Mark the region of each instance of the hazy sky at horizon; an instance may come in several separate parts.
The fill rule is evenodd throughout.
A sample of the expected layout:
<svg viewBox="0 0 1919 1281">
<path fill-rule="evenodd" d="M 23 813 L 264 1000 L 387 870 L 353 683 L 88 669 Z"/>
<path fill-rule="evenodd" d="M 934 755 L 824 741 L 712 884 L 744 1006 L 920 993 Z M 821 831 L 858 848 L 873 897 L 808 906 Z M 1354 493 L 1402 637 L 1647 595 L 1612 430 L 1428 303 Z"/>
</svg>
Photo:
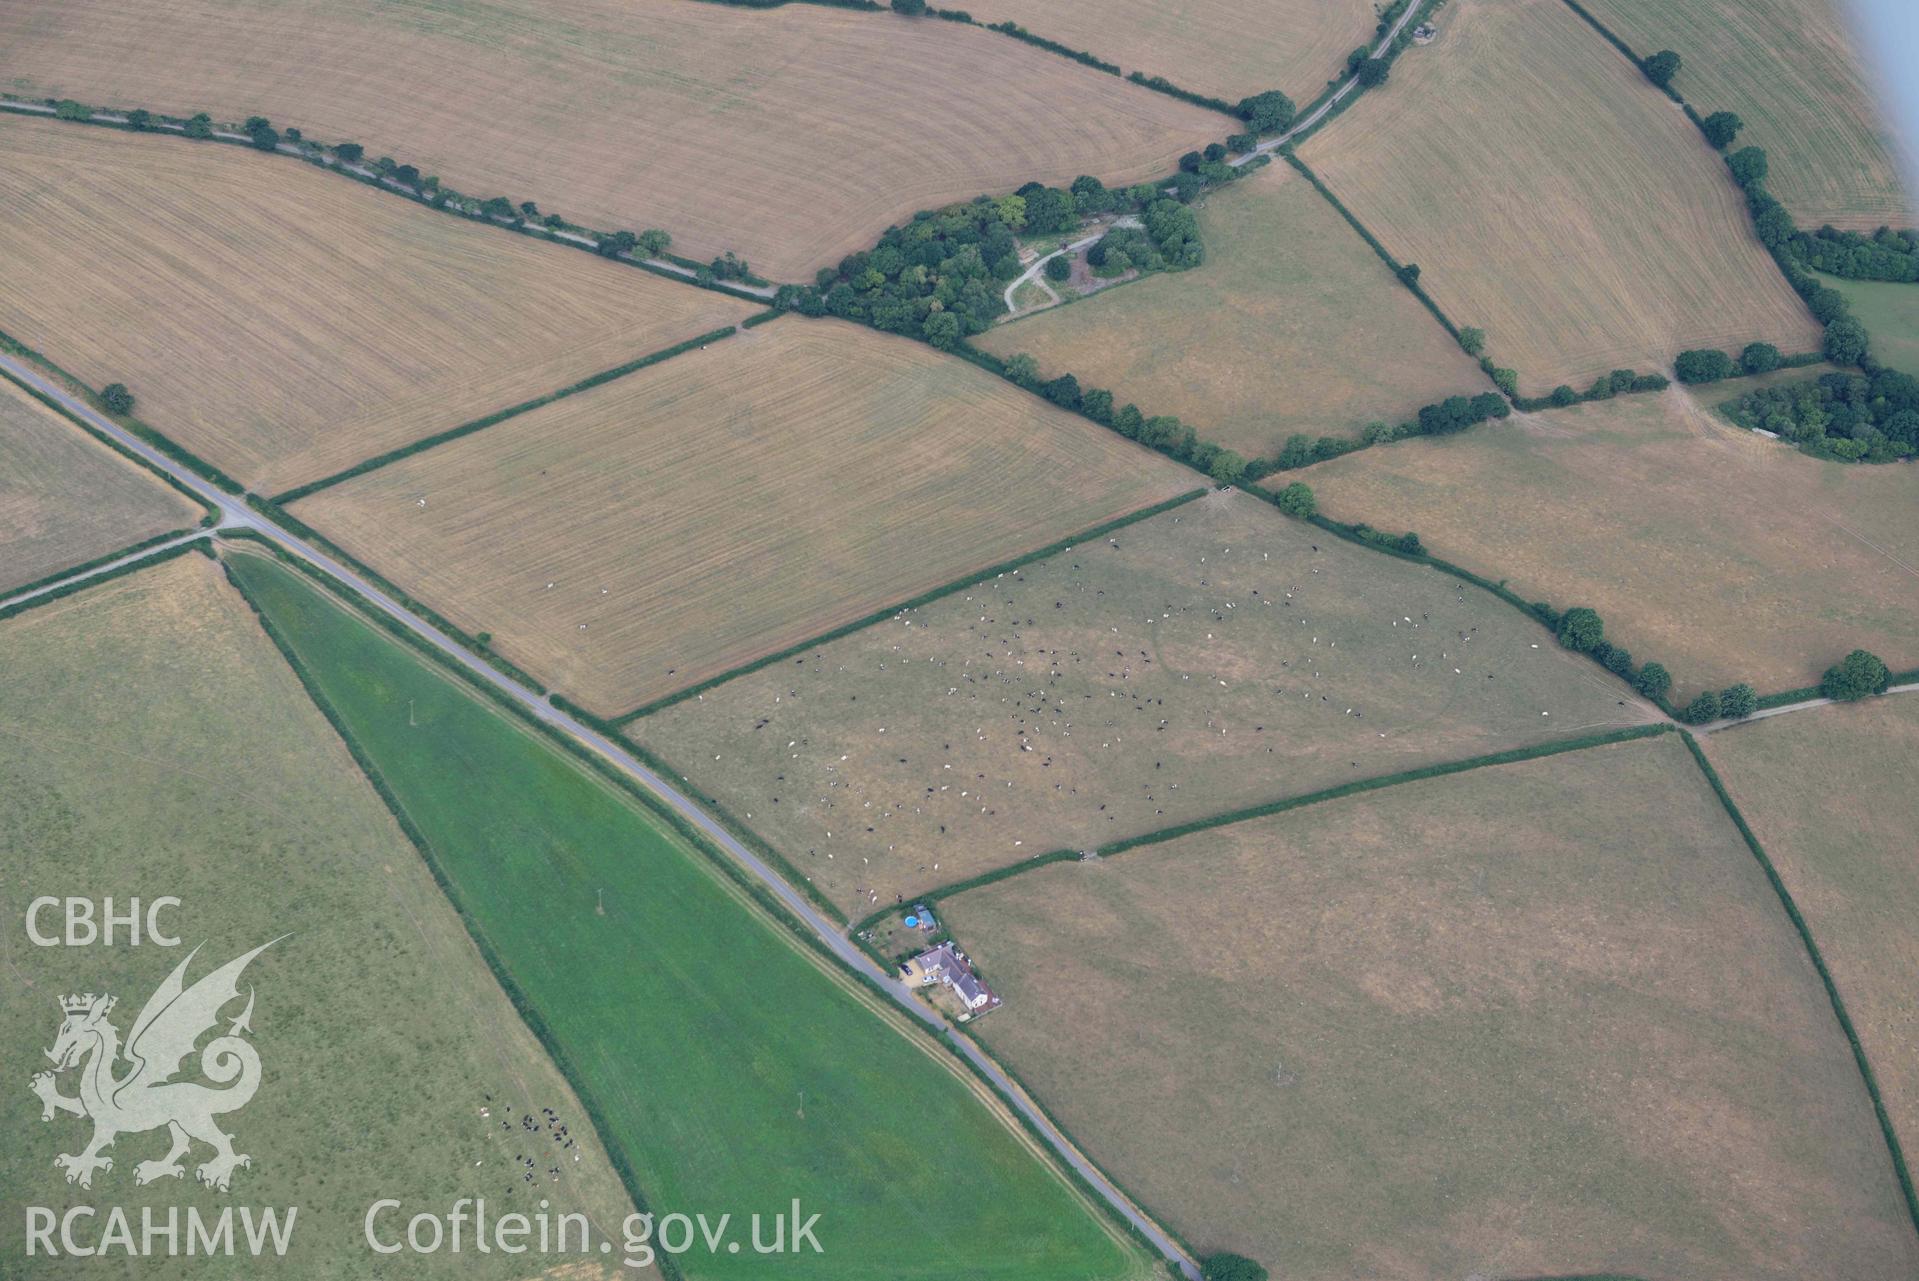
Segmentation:
<svg viewBox="0 0 1919 1281">
<path fill-rule="evenodd" d="M 1855 27 L 1883 98 L 1887 122 L 1896 139 L 1903 144 L 1901 158 L 1908 193 L 1919 199 L 1919 0 L 1850 0 Z"/>
</svg>

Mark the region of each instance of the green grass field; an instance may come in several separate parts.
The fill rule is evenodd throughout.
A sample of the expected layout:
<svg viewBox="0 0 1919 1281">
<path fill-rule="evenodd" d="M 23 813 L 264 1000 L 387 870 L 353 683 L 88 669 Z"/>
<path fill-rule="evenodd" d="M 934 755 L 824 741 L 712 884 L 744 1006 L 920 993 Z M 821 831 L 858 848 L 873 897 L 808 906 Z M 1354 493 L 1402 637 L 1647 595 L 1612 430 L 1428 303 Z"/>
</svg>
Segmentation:
<svg viewBox="0 0 1919 1281">
<path fill-rule="evenodd" d="M 260 1278 L 526 1277 L 526 1262 L 497 1255 L 375 1257 L 360 1236 L 365 1208 L 383 1196 L 442 1210 L 457 1197 L 483 1195 L 496 1207 L 530 1210 L 544 1196 L 557 1212 L 583 1211 L 613 1239 L 632 1205 L 576 1098 L 512 1008 L 420 859 L 241 599 L 210 561 L 189 553 L 0 623 L 0 957 L 0 1053 L 9 1071 L 0 1098 L 0 1273 L 10 1277 Z M 221 1123 L 252 1161 L 222 1196 L 184 1177 L 135 1186 L 135 1165 L 166 1154 L 165 1133 L 121 1134 L 89 1190 L 67 1186 L 52 1159 L 83 1147 L 91 1126 L 68 1115 L 46 1124 L 26 1084 L 61 1025 L 60 995 L 105 990 L 121 1002 L 111 1019 L 125 1035 L 144 1002 L 192 947 L 203 944 L 189 981 L 283 934 L 245 973 L 257 996 L 250 1038 L 264 1066 L 259 1094 Z M 144 1261 L 24 1258 L 22 1205 L 65 1206 L 125 1206 L 137 1226 L 140 1207 L 298 1206 L 291 1252 L 275 1269 L 246 1257 Z M 90 898 L 177 895 L 183 903 L 161 917 L 183 946 L 31 947 L 23 925 L 28 899 L 73 894 Z M 531 1186 L 508 1168 L 521 1151 L 547 1154 L 495 1120 L 551 1107 L 570 1126 L 581 1161 L 544 1162 Z M 191 1057 L 181 1079 L 201 1080 Z"/>
<path fill-rule="evenodd" d="M 1855 317 L 1866 326 L 1871 338 L 1871 350 L 1883 364 L 1919 376 L 1919 286 L 1911 283 L 1847 280 L 1819 273 L 1819 279 L 1845 296 Z"/>
<path fill-rule="evenodd" d="M 1855 707 L 1830 707 L 1769 720 L 1704 740 L 1705 750 L 1806 916 L 1863 1041 L 1909 1163 L 1919 1158 L 1919 990 L 1912 981 L 1919 968 L 1919 792 L 1912 785 L 1912 765 L 1919 760 L 1919 697 L 1907 694 Z"/>
<path fill-rule="evenodd" d="M 737 679 L 642 719 L 628 730 L 769 840 L 852 919 L 909 896 L 1060 848 L 1083 849 L 1216 813 L 1374 776 L 1627 724 L 1655 715 L 1591 663 L 1561 651 L 1546 632 L 1497 599 L 1437 572 L 1337 540 L 1245 493 L 1206 497 Z"/>
<path fill-rule="evenodd" d="M 1762 872 L 1677 737 L 1665 736 L 1392 787 L 1082 863 L 1053 865 L 944 900 L 943 919 L 1005 999 L 978 1033 L 1105 1168 L 1197 1247 L 1246 1253 L 1289 1281 L 1616 1275 L 1708 1281 L 1911 1278 L 1919 1249 L 1859 1072 L 1801 944 Z"/>
<path fill-rule="evenodd" d="M 471 928 L 544 1024 L 598 1115 L 608 1147 L 628 1163 L 652 1209 L 744 1216 L 785 1210 L 792 1199 L 822 1216 L 817 1232 L 825 1253 L 768 1258 L 700 1252 L 679 1259 L 692 1278 L 993 1278 L 1056 1281 L 1143 1275 L 1146 1262 L 1042 1162 L 934 1042 L 875 1013 L 875 999 L 828 971 L 681 839 L 668 833 L 628 795 L 428 666 L 411 651 L 312 589 L 300 575 L 258 555 L 234 555 L 233 572 L 295 652 L 418 829 Z"/>
<path fill-rule="evenodd" d="M 1030 352 L 1048 376 L 1071 371 L 1084 385 L 1112 389 L 1118 403 L 1136 402 L 1146 414 L 1176 414 L 1207 439 L 1254 459 L 1276 456 L 1288 434 L 1354 436 L 1372 418 L 1398 423 L 1429 402 L 1490 387 L 1475 364 L 1324 199 L 1291 167 L 1278 163 L 1208 197 L 1198 211 L 1207 260 L 1195 270 L 1152 276 L 1085 300 L 990 329 L 975 344 L 1001 356 Z"/>
</svg>

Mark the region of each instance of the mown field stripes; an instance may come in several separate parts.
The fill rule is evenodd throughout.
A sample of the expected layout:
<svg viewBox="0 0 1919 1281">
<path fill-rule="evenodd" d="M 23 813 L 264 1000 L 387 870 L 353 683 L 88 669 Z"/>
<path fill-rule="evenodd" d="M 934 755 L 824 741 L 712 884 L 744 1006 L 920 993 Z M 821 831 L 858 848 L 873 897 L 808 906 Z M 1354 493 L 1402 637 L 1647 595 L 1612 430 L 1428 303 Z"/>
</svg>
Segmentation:
<svg viewBox="0 0 1919 1281">
<path fill-rule="evenodd" d="M 302 485 L 274 497 L 275 504 L 290 504 L 321 490 L 456 439 L 469 435 L 545 405 L 558 401 L 659 363 L 685 352 L 734 335 L 740 327 L 729 325 L 694 337 L 626 363 L 600 372 L 555 391 L 520 403 L 372 457 L 336 473 Z M 758 322 L 770 313 L 760 313 L 748 323 Z"/>
</svg>

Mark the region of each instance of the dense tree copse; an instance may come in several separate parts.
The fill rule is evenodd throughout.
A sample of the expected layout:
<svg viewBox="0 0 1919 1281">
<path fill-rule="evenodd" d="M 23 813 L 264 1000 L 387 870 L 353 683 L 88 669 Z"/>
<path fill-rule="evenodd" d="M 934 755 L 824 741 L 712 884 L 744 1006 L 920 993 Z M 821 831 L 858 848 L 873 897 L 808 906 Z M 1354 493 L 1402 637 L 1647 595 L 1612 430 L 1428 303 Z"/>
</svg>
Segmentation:
<svg viewBox="0 0 1919 1281">
<path fill-rule="evenodd" d="M 1673 79 L 1680 70 L 1682 63 L 1680 55 L 1672 50 L 1661 50 L 1644 59 L 1642 69 L 1647 78 L 1653 83 L 1663 89 L 1669 88 Z"/>
<path fill-rule="evenodd" d="M 1734 141 L 1744 122 L 1737 114 L 1729 111 L 1717 111 L 1701 120 L 1700 127 L 1708 141 L 1715 149 L 1723 151 Z"/>
<path fill-rule="evenodd" d="M 1675 373 L 1680 382 L 1693 385 L 1710 383 L 1722 380 L 1733 372 L 1733 361 L 1725 352 L 1715 349 L 1692 349 L 1680 353 L 1675 362 Z"/>
<path fill-rule="evenodd" d="M 1267 133 L 1283 131 L 1291 125 L 1296 115 L 1295 103 L 1285 94 L 1277 89 L 1265 91 L 1242 99 L 1234 106 L 1234 113 L 1247 122 L 1254 133 Z"/>
<path fill-rule="evenodd" d="M 99 399 L 105 409 L 117 415 L 126 415 L 131 413 L 135 404 L 135 398 L 125 384 L 118 382 L 108 383 L 101 391 Z"/>
<path fill-rule="evenodd" d="M 129 128 L 134 131 L 146 131 L 152 128 L 152 115 L 147 109 L 135 109 L 127 113 L 127 123 Z"/>
<path fill-rule="evenodd" d="M 1885 693 L 1890 684 L 1890 674 L 1886 664 L 1871 652 L 1860 649 L 1852 652 L 1824 673 L 1820 687 L 1822 696 L 1839 701 L 1854 701 Z"/>
<path fill-rule="evenodd" d="M 1262 1265 L 1247 1257 L 1227 1252 L 1219 1252 L 1205 1256 L 1201 1263 L 1202 1281 L 1268 1281 L 1268 1272 Z"/>
<path fill-rule="evenodd" d="M 203 112 L 190 117 L 183 126 L 183 134 L 188 138 L 198 140 L 206 140 L 212 138 L 212 126 L 210 117 L 207 113 Z"/>
<path fill-rule="evenodd" d="M 1642 695 L 1655 700 L 1662 699 L 1671 688 L 1670 672 L 1659 662 L 1648 662 L 1640 669 L 1635 682 L 1635 687 Z"/>
<path fill-rule="evenodd" d="M 1841 315 L 1826 325 L 1821 348 L 1828 359 L 1837 364 L 1855 364 L 1861 361 L 1867 353 L 1869 338 L 1867 332 L 1861 323 L 1848 315 Z"/>
<path fill-rule="evenodd" d="M 1603 640 L 1603 622 L 1599 614 L 1590 607 L 1577 606 L 1569 609 L 1561 616 L 1557 633 L 1559 642 L 1565 647 L 1581 653 L 1591 653 Z"/>
<path fill-rule="evenodd" d="M 1754 341 L 1743 348 L 1739 358 L 1739 364 L 1742 371 L 1750 375 L 1758 375 L 1770 372 L 1780 367 L 1782 356 L 1778 348 L 1772 344 Z"/>
<path fill-rule="evenodd" d="M 1678 719 L 1688 724 L 1702 724 L 1721 718 L 1721 704 L 1720 695 L 1715 691 L 1708 690 L 1700 693 L 1678 713 Z"/>
<path fill-rule="evenodd" d="M 1369 57 L 1359 63 L 1356 73 L 1359 86 L 1363 89 L 1370 89 L 1383 84 L 1387 81 L 1389 73 L 1389 64 L 1386 59 Z"/>
<path fill-rule="evenodd" d="M 1726 161 L 1736 184 L 1743 188 L 1749 188 L 1764 182 L 1768 175 L 1769 167 L 1767 154 L 1761 147 L 1747 146 L 1731 154 Z"/>
<path fill-rule="evenodd" d="M 1805 266 L 1845 278 L 1911 283 L 1919 280 L 1919 231 L 1894 231 L 1884 226 L 1870 236 L 1825 226 L 1810 234 L 1787 229 L 1781 239 L 1785 250 Z"/>
<path fill-rule="evenodd" d="M 1727 417 L 1740 426 L 1768 431 L 1818 457 L 1879 462 L 1913 457 L 1919 450 L 1919 380 L 1898 371 L 1880 368 L 1870 373 L 1831 373 L 1804 382 L 1749 392 L 1720 406 Z"/>
<path fill-rule="evenodd" d="M 1720 715 L 1732 719 L 1743 719 L 1752 715 L 1757 706 L 1757 696 L 1753 686 L 1742 681 L 1720 692 Z"/>
<path fill-rule="evenodd" d="M 1316 497 L 1312 489 L 1304 482 L 1293 482 L 1277 492 L 1274 497 L 1275 504 L 1282 510 L 1289 514 L 1302 519 L 1309 518 L 1317 513 Z"/>
</svg>

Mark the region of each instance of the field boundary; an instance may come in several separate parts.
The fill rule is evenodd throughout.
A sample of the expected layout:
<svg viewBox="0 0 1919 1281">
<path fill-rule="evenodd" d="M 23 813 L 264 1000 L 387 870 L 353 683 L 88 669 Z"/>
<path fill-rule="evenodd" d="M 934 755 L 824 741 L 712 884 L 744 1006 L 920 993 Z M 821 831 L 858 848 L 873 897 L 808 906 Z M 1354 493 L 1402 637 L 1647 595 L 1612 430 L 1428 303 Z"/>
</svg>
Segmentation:
<svg viewBox="0 0 1919 1281">
<path fill-rule="evenodd" d="M 154 469 L 111 437 L 101 434 L 89 424 L 68 414 L 55 402 L 35 388 L 20 382 L 6 369 L 0 367 L 0 376 L 22 393 L 76 427 L 88 437 L 165 485 L 202 510 L 199 528 L 209 527 L 218 520 L 218 512 L 198 495 L 167 473 Z M 0 331 L 0 351 L 6 351 L 41 365 L 56 375 L 72 382 L 91 398 L 93 393 L 39 353 Z"/>
<path fill-rule="evenodd" d="M 1739 191 L 1748 215 L 1748 228 L 1772 258 L 1789 287 L 1800 297 L 1814 321 L 1827 329 L 1838 320 L 1852 320 L 1864 335 L 1864 325 L 1852 317 L 1844 297 L 1820 284 L 1815 276 L 1787 257 L 1787 247 L 1800 232 L 1794 219 L 1764 188 L 1765 150 L 1750 146 L 1741 150 L 1757 152 L 1761 162 L 1761 175 L 1748 182 L 1741 181 L 1730 156 L 1707 135 L 1704 118 L 1681 93 L 1668 84 L 1659 83 L 1646 74 L 1646 63 L 1633 48 L 1578 0 L 1562 1 L 1633 65 L 1645 79 L 1681 109 L 1722 162 L 1721 170 Z M 1790 229 L 1783 236 L 1769 237 L 1761 220 L 1776 213 Z M 1868 342 L 1857 363 L 1870 373 L 1877 364 L 1871 357 Z"/>
<path fill-rule="evenodd" d="M 1164 1216 L 1148 1208 L 1148 1203 L 1115 1177 L 1107 1167 L 1094 1159 L 1089 1148 L 1068 1128 L 1035 1090 L 975 1032 L 977 1022 L 950 1025 L 943 1040 L 950 1041 L 962 1035 L 983 1056 L 992 1062 L 1058 1132 L 1063 1135 L 1090 1165 L 1143 1215 L 1151 1219 L 1172 1240 L 1196 1261 L 1206 1256 L 1169 1224 Z M 948 1044 L 949 1050 L 961 1058 L 965 1057 L 956 1044 Z"/>
<path fill-rule="evenodd" d="M 0 607 L 0 623 L 32 610 L 194 551 L 212 557 L 210 533 L 165 549 L 153 555 L 134 560 L 108 572 L 80 579 L 22 601 Z"/>
<path fill-rule="evenodd" d="M 419 617 L 456 640 L 472 653 L 499 671 L 543 696 L 551 693 L 544 683 L 433 609 L 342 548 L 325 535 L 271 500 L 248 492 L 244 498 L 248 505 L 346 564 Z"/>
<path fill-rule="evenodd" d="M 1919 1196 L 1900 1143 L 1884 1103 L 1878 1082 L 1847 1008 L 1809 926 L 1775 866 L 1730 795 L 1718 773 L 1701 749 L 1692 733 L 1681 731 L 1682 741 L 1770 883 L 1813 964 L 1850 1048 L 1877 1117 L 1913 1229 L 1919 1234 Z"/>
<path fill-rule="evenodd" d="M 1205 495 L 1207 489 L 1194 489 L 1162 502 L 1126 514 L 951 581 L 770 654 L 757 658 L 602 722 L 619 731 L 638 720 L 739 677 L 761 669 L 812 648 L 823 645 L 996 576 L 1177 507 Z"/>
<path fill-rule="evenodd" d="M 259 627 L 297 679 L 313 706 L 325 719 L 429 871 L 441 893 L 451 905 L 504 994 L 581 1103 L 637 1211 L 647 1214 L 649 1205 L 627 1155 L 602 1118 L 600 1105 L 552 1034 L 545 1021 L 509 973 L 484 930 L 472 916 L 426 839 L 382 774 L 346 726 L 331 701 L 318 686 L 305 665 L 228 565 L 221 565 L 227 582 L 247 605 Z M 662 1258 L 660 1271 L 671 1281 L 682 1281 L 676 1259 Z"/>
<path fill-rule="evenodd" d="M 748 908 L 762 913 L 768 927 L 809 953 L 835 980 L 854 985 L 860 997 L 880 1003 L 882 1023 L 904 1036 L 915 1032 L 939 1041 L 940 1031 L 902 1015 L 890 996 L 871 978 L 848 965 L 800 922 L 773 894 L 717 848 L 699 831 L 647 789 L 565 733 L 536 719 L 506 695 L 450 662 L 388 616 L 368 607 L 358 595 L 324 577 L 320 571 L 253 530 L 238 530 L 231 539 L 257 544 L 263 553 L 310 580 L 321 593 L 415 652 L 430 670 L 451 677 L 639 805 L 691 848 L 714 872 L 748 900 Z M 1089 1191 L 1084 1178 L 1048 1143 L 1038 1158 L 1059 1178 L 1083 1193 Z M 1091 1200 L 1108 1225 L 1133 1240 L 1142 1241 L 1142 1234 L 1102 1197 L 1094 1193 Z M 991 1080 L 968 1064 L 964 1078 L 969 1085 L 999 1095 Z M 555 1060 L 572 1085 L 571 1071 L 562 1057 Z M 1014 1107 L 1012 1117 L 1030 1128 Z M 1159 1254 L 1145 1241 L 1150 1254 Z M 591 1096 L 581 1093 L 583 1104 Z"/>
<path fill-rule="evenodd" d="M 1489 767 L 1526 761 L 1612 744 L 1657 736 L 1675 731 L 1672 724 L 1660 722 L 1571 738 L 1557 742 L 1512 749 L 1371 777 L 1272 801 L 1239 808 L 1096 846 L 1089 850 L 1059 849 L 913 895 L 919 900 L 936 902 L 1054 863 L 1080 861 L 1090 854 L 1101 859 L 1199 832 L 1399 785 Z M 853 929 L 863 932 L 900 908 L 895 904 L 862 918 Z"/>
<path fill-rule="evenodd" d="M 143 539 L 75 565 L 60 569 L 29 582 L 0 593 L 0 599 L 14 598 L 35 592 L 61 580 L 86 574 L 90 571 L 118 560 L 136 556 L 146 550 L 172 541 L 187 539 L 197 530 L 206 531 L 212 527 L 204 518 L 199 526 L 179 528 Z"/>
<path fill-rule="evenodd" d="M 371 457 L 326 477 L 297 486 L 269 500 L 279 506 L 296 502 L 324 489 L 449 442 L 470 435 L 530 411 L 602 385 L 739 332 L 739 326 L 727 325 L 592 375 L 567 386 Z"/>
<path fill-rule="evenodd" d="M 97 412 L 119 421 L 149 445 L 224 492 L 237 496 L 247 492 L 235 479 L 135 416 L 115 414 L 102 403 L 96 390 L 40 352 L 0 329 L 0 349 L 31 361 L 56 378 L 72 386 Z M 88 425 L 70 415 L 35 389 L 24 385 L 9 377 L 9 381 L 36 400 L 76 423 L 93 438 L 108 444 L 124 457 L 131 457 L 108 438 L 100 436 Z M 155 473 L 204 508 L 204 502 L 164 473 Z"/>
<path fill-rule="evenodd" d="M 435 210 L 553 243 L 575 248 L 682 283 L 762 303 L 772 298 L 772 285 L 750 283 L 760 278 L 742 270 L 748 283 L 736 286 L 716 277 L 711 267 L 690 267 L 686 260 L 663 254 L 656 257 L 635 256 L 626 250 L 605 253 L 603 243 L 631 233 L 592 231 L 561 220 L 557 227 L 515 216 L 487 213 L 484 202 L 434 182 L 431 191 L 404 183 L 381 170 L 328 155 L 328 146 L 302 137 L 296 141 L 276 141 L 269 154 L 284 155 Z M 58 115 L 56 107 L 0 94 L 0 110 L 47 119 L 194 142 L 213 142 L 266 152 L 244 133 L 211 125 L 203 138 L 187 135 L 188 119 L 148 112 L 149 125 L 135 128 L 125 113 L 89 109 L 84 117 Z"/>
</svg>

